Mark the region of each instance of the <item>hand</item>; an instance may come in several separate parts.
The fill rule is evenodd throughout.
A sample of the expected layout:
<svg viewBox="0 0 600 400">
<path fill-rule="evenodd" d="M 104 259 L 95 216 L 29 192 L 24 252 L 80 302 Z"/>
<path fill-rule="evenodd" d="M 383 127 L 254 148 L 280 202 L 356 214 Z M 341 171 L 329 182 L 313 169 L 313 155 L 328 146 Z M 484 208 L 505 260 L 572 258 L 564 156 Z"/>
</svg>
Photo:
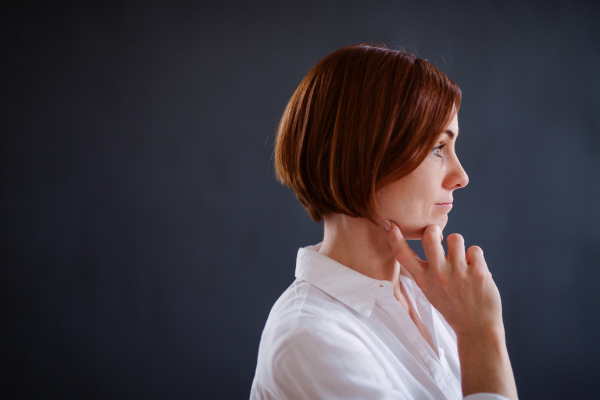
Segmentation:
<svg viewBox="0 0 600 400">
<path fill-rule="evenodd" d="M 503 328 L 500 295 L 485 261 L 482 250 L 477 246 L 471 246 L 466 253 L 463 236 L 453 233 L 447 237 L 448 257 L 446 257 L 441 242 L 443 237 L 439 226 L 433 225 L 427 227 L 421 239 L 427 261 L 421 260 L 408 245 L 395 222 L 384 221 L 384 226 L 387 230 L 388 240 L 397 260 L 412 276 L 429 301 L 443 316 L 458 336 L 479 335 L 490 330 L 503 333 Z"/>
</svg>

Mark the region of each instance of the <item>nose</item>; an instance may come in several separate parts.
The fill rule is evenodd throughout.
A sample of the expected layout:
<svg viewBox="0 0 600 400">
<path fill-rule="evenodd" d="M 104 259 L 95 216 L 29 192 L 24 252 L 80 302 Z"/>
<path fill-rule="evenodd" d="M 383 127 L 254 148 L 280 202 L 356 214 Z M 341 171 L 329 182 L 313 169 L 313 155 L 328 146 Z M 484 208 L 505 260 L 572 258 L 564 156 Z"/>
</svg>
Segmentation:
<svg viewBox="0 0 600 400">
<path fill-rule="evenodd" d="M 454 163 L 449 171 L 445 181 L 445 188 L 452 190 L 464 187 L 468 184 L 469 180 L 468 176 L 466 173 L 457 157 L 454 157 Z"/>
</svg>

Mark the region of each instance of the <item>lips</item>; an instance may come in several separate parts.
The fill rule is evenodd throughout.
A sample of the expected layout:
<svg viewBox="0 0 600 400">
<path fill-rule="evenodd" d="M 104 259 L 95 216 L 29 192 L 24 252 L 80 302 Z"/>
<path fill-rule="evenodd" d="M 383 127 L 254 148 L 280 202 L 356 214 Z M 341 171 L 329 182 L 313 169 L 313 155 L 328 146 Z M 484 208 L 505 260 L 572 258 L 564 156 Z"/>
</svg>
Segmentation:
<svg viewBox="0 0 600 400">
<path fill-rule="evenodd" d="M 450 202 L 440 203 L 435 203 L 436 206 L 446 209 L 448 209 L 448 210 L 452 208 L 452 201 L 448 201 Z"/>
</svg>

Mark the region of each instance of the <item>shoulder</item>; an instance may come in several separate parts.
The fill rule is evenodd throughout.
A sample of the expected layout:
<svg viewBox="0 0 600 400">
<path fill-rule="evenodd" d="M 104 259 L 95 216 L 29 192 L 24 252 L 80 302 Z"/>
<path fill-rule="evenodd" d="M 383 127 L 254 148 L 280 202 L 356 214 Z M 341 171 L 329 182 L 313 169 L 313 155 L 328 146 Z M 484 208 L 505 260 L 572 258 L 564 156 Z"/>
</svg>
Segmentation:
<svg viewBox="0 0 600 400">
<path fill-rule="evenodd" d="M 380 392 L 392 390 L 385 373 L 361 337 L 357 314 L 351 309 L 307 282 L 298 280 L 288 288 L 273 307 L 261 339 L 257 365 L 253 386 L 254 398 L 302 399 L 325 398 L 380 398 Z"/>
<path fill-rule="evenodd" d="M 328 332 L 352 323 L 353 319 L 358 317 L 357 313 L 344 304 L 313 285 L 297 278 L 275 303 L 269 315 L 260 344 L 271 335 L 275 335 L 279 338 L 285 337 L 290 340 L 297 336 L 320 332 L 324 330 Z"/>
<path fill-rule="evenodd" d="M 359 315 L 349 307 L 309 283 L 297 279 L 280 297 L 272 308 L 262 335 L 259 348 L 259 365 L 269 364 L 274 367 L 291 359 L 296 361 L 306 358 L 315 359 L 333 352 L 346 351 L 363 347 L 360 329 Z"/>
</svg>

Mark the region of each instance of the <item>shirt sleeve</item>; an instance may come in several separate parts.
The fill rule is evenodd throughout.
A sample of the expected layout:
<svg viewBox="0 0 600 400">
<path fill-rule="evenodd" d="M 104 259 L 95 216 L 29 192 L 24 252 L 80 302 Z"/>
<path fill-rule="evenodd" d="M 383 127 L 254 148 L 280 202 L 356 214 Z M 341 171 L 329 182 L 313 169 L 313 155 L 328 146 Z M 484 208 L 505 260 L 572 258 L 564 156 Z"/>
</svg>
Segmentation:
<svg viewBox="0 0 600 400">
<path fill-rule="evenodd" d="M 273 381 L 276 386 L 276 399 L 304 399 L 308 400 L 331 399 L 409 400 L 406 394 L 394 389 L 381 366 L 367 346 L 355 335 L 345 331 L 338 326 L 331 326 L 331 329 L 302 329 L 288 335 L 279 343 L 273 354 Z M 467 396 L 463 400 L 509 400 L 500 394 L 478 393 Z"/>
<path fill-rule="evenodd" d="M 403 400 L 407 399 L 403 394 L 393 389 L 383 370 L 367 347 L 358 337 L 335 327 L 333 330 L 303 330 L 290 336 L 279 346 L 274 358 L 273 377 L 282 399 L 368 399 L 389 400 L 394 399 Z"/>
<path fill-rule="evenodd" d="M 510 400 L 505 397 L 501 395 L 497 394 L 487 393 L 475 393 L 477 394 L 472 394 L 465 397 L 464 400 Z"/>
</svg>

